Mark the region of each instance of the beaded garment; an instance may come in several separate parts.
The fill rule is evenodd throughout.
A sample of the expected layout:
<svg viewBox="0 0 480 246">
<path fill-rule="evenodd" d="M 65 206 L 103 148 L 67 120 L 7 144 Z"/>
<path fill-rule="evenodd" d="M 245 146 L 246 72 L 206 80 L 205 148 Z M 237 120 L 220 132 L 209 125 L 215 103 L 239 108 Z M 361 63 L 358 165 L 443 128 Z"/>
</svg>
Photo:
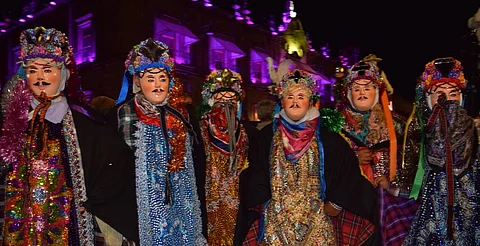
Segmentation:
<svg viewBox="0 0 480 246">
<path fill-rule="evenodd" d="M 328 217 L 324 212 L 324 202 L 321 198 L 320 192 L 322 189 L 320 179 L 320 161 L 323 157 L 320 156 L 317 136 L 314 135 L 305 153 L 295 162 L 287 160 L 284 151 L 284 144 L 281 131 L 277 130 L 274 134 L 270 165 L 272 197 L 268 204 L 265 216 L 265 245 L 336 245 L 333 227 Z"/>
</svg>

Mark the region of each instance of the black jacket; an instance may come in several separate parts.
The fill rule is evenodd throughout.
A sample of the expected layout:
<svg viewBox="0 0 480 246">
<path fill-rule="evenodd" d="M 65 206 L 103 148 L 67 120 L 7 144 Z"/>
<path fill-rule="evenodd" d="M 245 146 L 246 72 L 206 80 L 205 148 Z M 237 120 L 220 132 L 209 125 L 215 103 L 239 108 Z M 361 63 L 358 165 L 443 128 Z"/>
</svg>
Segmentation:
<svg viewBox="0 0 480 246">
<path fill-rule="evenodd" d="M 134 155 L 129 147 L 114 130 L 101 123 L 95 121 L 85 115 L 74 110 L 72 110 L 73 117 L 80 147 L 88 200 L 84 203 L 85 209 L 111 226 L 125 237 L 136 242 L 139 242 L 138 229 L 138 220 L 136 200 L 135 175 L 135 162 Z"/>
</svg>

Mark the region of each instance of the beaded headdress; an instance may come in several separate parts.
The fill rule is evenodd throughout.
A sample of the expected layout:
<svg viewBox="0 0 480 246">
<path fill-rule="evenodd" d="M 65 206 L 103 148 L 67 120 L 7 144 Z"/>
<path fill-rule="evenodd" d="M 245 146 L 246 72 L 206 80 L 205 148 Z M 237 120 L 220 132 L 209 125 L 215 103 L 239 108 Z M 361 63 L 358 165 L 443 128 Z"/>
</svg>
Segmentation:
<svg viewBox="0 0 480 246">
<path fill-rule="evenodd" d="M 380 87 L 382 86 L 382 82 L 378 73 L 378 70 L 374 63 L 371 62 L 361 61 L 352 66 L 348 75 L 345 80 L 345 87 L 348 87 L 353 85 L 355 81 L 363 79 L 370 80 L 376 85 Z"/>
<path fill-rule="evenodd" d="M 447 83 L 451 83 L 456 85 L 462 90 L 466 88 L 467 81 L 464 77 L 463 68 L 461 65 L 460 61 L 457 60 L 451 57 L 447 57 L 445 58 L 438 58 L 426 64 L 425 69 L 422 75 L 421 79 L 418 80 L 418 86 L 423 88 L 423 93 L 427 92 L 434 86 L 440 84 Z"/>
<path fill-rule="evenodd" d="M 220 92 L 229 91 L 234 92 L 237 100 L 241 101 L 245 98 L 245 93 L 242 85 L 243 81 L 240 74 L 226 68 L 222 70 L 214 70 L 207 76 L 205 81 L 202 87 L 202 97 L 203 101 L 209 103 L 207 104 L 212 104 L 213 95 Z"/>
<path fill-rule="evenodd" d="M 316 99 L 320 96 L 317 88 L 317 84 L 311 75 L 311 74 L 303 70 L 296 70 L 286 73 L 279 82 L 278 84 L 273 85 L 271 89 L 273 94 L 277 95 L 280 99 L 284 97 L 287 93 L 289 93 L 292 86 L 298 87 L 299 86 L 306 88 L 311 94 L 312 99 Z"/>
<path fill-rule="evenodd" d="M 24 30 L 20 36 L 20 43 L 21 47 L 19 59 L 24 65 L 29 59 L 36 58 L 48 58 L 58 62 L 62 62 L 66 65 L 68 65 L 72 62 L 71 57 L 72 48 L 69 44 L 68 39 L 65 34 L 53 28 L 47 29 L 43 27 L 34 27 L 36 28 Z"/>
<path fill-rule="evenodd" d="M 129 85 L 133 84 L 133 93 L 137 93 L 142 89 L 133 83 L 133 76 L 153 68 L 165 69 L 169 76 L 170 77 L 169 88 L 173 86 L 175 82 L 173 74 L 174 72 L 174 63 L 169 54 L 169 49 L 167 45 L 159 41 L 149 38 L 134 46 L 132 50 L 129 53 L 125 63 L 125 72 L 121 90 L 116 104 L 119 104 L 125 100 L 127 96 Z"/>
</svg>

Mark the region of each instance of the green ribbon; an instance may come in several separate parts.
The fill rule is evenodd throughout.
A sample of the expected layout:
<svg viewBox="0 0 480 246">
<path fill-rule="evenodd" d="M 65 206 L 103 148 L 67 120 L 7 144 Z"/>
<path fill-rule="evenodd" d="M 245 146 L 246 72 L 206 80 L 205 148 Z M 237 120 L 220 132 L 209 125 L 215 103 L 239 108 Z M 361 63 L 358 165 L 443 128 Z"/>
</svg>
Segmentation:
<svg viewBox="0 0 480 246">
<path fill-rule="evenodd" d="M 419 111 L 418 113 L 417 111 L 417 116 L 419 120 L 420 130 L 421 141 L 420 142 L 420 147 L 419 160 L 415 177 L 411 192 L 410 193 L 410 198 L 415 198 L 413 199 L 417 200 L 420 190 L 422 186 L 423 179 L 425 167 L 424 145 L 424 127 L 422 118 Z"/>
</svg>

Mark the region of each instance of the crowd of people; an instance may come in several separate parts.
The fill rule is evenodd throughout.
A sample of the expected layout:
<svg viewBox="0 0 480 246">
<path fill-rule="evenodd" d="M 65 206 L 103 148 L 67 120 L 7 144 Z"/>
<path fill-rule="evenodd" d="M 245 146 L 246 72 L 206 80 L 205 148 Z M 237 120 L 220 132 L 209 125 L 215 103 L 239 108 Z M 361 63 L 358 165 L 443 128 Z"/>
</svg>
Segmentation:
<svg viewBox="0 0 480 246">
<path fill-rule="evenodd" d="M 0 170 L 5 177 L 3 245 L 97 245 L 94 228 L 99 228 L 107 245 L 392 245 L 480 245 L 480 206 L 479 139 L 480 121 L 469 116 L 463 108 L 463 92 L 467 84 L 461 63 L 453 57 L 438 58 L 428 63 L 417 82 L 414 108 L 409 118 L 400 117 L 388 107 L 393 88 L 378 65 L 379 58 L 371 54 L 350 67 L 341 87 L 341 96 L 334 109 L 318 109 L 315 105 L 320 96 L 316 81 L 306 70 L 290 69 L 273 81 L 272 96 L 276 98 L 259 101 L 257 108 L 259 122 L 255 125 L 242 118 L 242 102 L 246 95 L 241 74 L 229 69 L 213 70 L 206 77 L 202 91 L 202 111 L 195 110 L 184 91 L 182 82 L 175 76 L 175 65 L 166 44 L 149 38 L 135 45 L 127 55 L 122 91 L 132 91 L 117 100 L 99 97 L 90 105 L 99 113 L 94 117 L 81 104 L 80 84 L 70 44 L 64 33 L 52 28 L 36 27 L 22 32 L 20 39 L 21 50 L 19 71 L 6 83 L 1 99 L 3 120 L 0 138 Z"/>
</svg>

